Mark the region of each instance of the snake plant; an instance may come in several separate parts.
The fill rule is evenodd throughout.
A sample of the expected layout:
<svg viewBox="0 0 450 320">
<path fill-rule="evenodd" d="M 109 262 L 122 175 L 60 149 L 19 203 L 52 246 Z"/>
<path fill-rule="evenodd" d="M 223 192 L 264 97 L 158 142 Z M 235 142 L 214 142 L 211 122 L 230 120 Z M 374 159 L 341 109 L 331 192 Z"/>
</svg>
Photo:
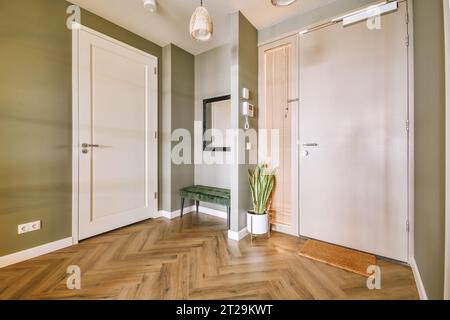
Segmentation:
<svg viewBox="0 0 450 320">
<path fill-rule="evenodd" d="M 253 214 L 260 215 L 266 214 L 268 207 L 270 196 L 271 196 L 275 181 L 275 170 L 267 167 L 268 165 L 260 164 L 253 170 L 248 170 L 249 176 L 249 182 L 252 196 L 253 208 Z"/>
</svg>

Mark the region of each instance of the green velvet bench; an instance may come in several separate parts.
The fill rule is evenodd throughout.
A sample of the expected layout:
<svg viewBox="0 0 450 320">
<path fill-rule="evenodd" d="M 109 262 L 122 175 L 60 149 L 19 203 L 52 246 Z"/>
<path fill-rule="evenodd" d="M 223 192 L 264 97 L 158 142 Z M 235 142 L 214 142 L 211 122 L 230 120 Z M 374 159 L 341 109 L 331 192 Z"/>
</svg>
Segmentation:
<svg viewBox="0 0 450 320">
<path fill-rule="evenodd" d="M 183 212 L 185 200 L 194 200 L 196 205 L 196 214 L 199 210 L 199 203 L 204 202 L 222 205 L 227 207 L 227 214 L 228 218 L 227 223 L 228 229 L 230 229 L 230 213 L 231 199 L 230 190 L 226 189 L 204 186 L 198 185 L 182 188 L 179 192 L 181 199 L 181 217 L 183 216 Z"/>
</svg>

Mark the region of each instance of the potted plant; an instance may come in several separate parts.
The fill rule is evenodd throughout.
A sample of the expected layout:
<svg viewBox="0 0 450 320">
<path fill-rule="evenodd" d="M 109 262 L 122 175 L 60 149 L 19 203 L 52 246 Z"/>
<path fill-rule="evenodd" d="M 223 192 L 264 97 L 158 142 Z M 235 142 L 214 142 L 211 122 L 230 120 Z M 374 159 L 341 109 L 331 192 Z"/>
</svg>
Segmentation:
<svg viewBox="0 0 450 320">
<path fill-rule="evenodd" d="M 252 196 L 253 210 L 248 212 L 247 217 L 247 228 L 250 233 L 257 235 L 267 234 L 269 231 L 269 223 L 268 212 L 269 202 L 275 182 L 275 170 L 268 168 L 268 166 L 264 164 L 260 164 L 253 170 L 249 170 L 249 182 Z"/>
</svg>

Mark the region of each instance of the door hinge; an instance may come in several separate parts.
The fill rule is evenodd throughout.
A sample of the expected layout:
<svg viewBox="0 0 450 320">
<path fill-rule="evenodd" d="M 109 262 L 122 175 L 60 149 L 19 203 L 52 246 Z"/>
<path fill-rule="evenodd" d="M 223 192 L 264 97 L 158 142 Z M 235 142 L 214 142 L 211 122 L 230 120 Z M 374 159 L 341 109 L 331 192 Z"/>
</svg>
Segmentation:
<svg viewBox="0 0 450 320">
<path fill-rule="evenodd" d="M 410 36 L 408 35 L 406 35 L 405 43 L 408 48 L 410 44 Z"/>
<path fill-rule="evenodd" d="M 406 223 L 406 230 L 408 234 L 410 231 L 410 224 L 408 220 Z"/>
<path fill-rule="evenodd" d="M 157 141 L 158 138 L 158 133 L 159 132 L 155 131 L 155 135 L 154 136 Z"/>
<path fill-rule="evenodd" d="M 154 67 L 154 74 L 157 75 L 157 67 Z"/>
<path fill-rule="evenodd" d="M 406 130 L 408 133 L 410 129 L 410 125 L 409 120 L 406 120 L 406 126 L 405 124 L 406 128 Z"/>
<path fill-rule="evenodd" d="M 409 24 L 409 14 L 407 11 L 405 15 L 406 15 L 406 24 Z"/>
<path fill-rule="evenodd" d="M 154 194 L 154 198 L 157 199 L 158 199 L 158 194 L 156 191 Z"/>
</svg>

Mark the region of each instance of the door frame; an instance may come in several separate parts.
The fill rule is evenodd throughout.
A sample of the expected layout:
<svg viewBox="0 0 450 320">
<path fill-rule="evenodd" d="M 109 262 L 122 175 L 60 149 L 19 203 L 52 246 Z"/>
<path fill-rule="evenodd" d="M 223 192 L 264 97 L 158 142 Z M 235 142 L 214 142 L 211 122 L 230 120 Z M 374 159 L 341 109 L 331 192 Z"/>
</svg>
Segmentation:
<svg viewBox="0 0 450 320">
<path fill-rule="evenodd" d="M 72 240 L 74 245 L 79 243 L 79 154 L 80 150 L 79 139 L 79 89 L 79 39 L 80 31 L 84 31 L 108 41 L 128 49 L 145 56 L 155 61 L 157 67 L 158 65 L 158 58 L 152 55 L 99 32 L 74 22 L 72 29 Z M 158 74 L 159 70 L 156 66 L 155 75 L 155 83 L 154 92 L 156 97 L 154 102 L 156 115 L 154 121 L 154 128 L 158 131 L 158 85 Z M 156 155 L 156 168 L 158 168 L 159 164 L 157 131 L 155 133 L 155 146 L 151 152 Z M 154 190 L 158 195 L 158 177 L 154 182 Z M 157 214 L 158 208 L 158 201 L 156 201 L 155 215 Z"/>
<path fill-rule="evenodd" d="M 413 1 L 405 0 L 408 14 L 407 23 L 407 30 L 409 46 L 407 47 L 408 53 L 408 101 L 408 122 L 407 124 L 409 129 L 408 142 L 408 207 L 407 218 L 409 223 L 408 242 L 408 263 L 411 264 L 414 260 L 414 190 L 415 180 L 414 147 L 415 143 L 414 138 L 414 72 L 414 38 Z M 264 99 L 261 99 L 264 93 L 263 74 L 263 68 L 261 52 L 263 47 L 273 45 L 277 42 L 293 36 L 299 37 L 304 30 L 311 30 L 325 25 L 333 21 L 334 17 L 321 20 L 317 22 L 291 31 L 284 34 L 262 42 L 258 44 L 260 50 L 259 57 L 259 86 L 260 100 L 259 121 L 265 118 Z M 342 13 L 346 14 L 360 10 L 368 7 L 365 6 Z M 299 147 L 295 148 L 295 159 L 299 159 Z M 297 189 L 293 190 L 293 194 L 299 195 L 299 185 L 297 182 Z M 300 214 L 297 205 L 297 214 Z M 300 236 L 299 233 L 294 236 Z M 449 280 L 450 278 L 450 270 L 449 272 Z M 298 124 L 296 129 L 298 131 Z M 283 232 L 283 230 L 277 230 Z"/>
<path fill-rule="evenodd" d="M 450 0 L 444 0 L 444 21 L 445 43 L 445 62 L 446 102 L 446 199 L 445 212 L 446 210 L 445 219 L 445 264 L 444 287 L 444 299 L 450 300 Z"/>
<path fill-rule="evenodd" d="M 410 264 L 415 261 L 414 254 L 414 247 L 415 239 L 414 234 L 415 230 L 414 226 L 415 198 L 415 124 L 415 97 L 414 90 L 415 86 L 414 65 L 414 18 L 413 1 L 406 0 L 407 12 L 408 12 L 407 25 L 408 40 L 409 45 L 407 49 L 408 53 L 408 114 L 408 172 L 408 220 L 409 224 L 408 241 L 408 263 Z"/>
</svg>

